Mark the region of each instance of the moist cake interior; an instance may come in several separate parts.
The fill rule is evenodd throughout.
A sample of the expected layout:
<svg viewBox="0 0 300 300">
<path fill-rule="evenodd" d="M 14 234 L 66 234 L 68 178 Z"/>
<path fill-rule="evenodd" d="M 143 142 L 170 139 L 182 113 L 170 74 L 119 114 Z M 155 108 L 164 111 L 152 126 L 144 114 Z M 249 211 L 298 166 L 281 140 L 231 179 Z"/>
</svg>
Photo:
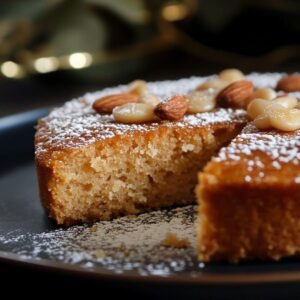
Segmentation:
<svg viewBox="0 0 300 300">
<path fill-rule="evenodd" d="M 82 220 L 107 219 L 126 214 L 133 214 L 153 208 L 159 208 L 175 205 L 182 205 L 195 202 L 194 189 L 197 182 L 197 173 L 220 147 L 232 139 L 240 129 L 238 125 L 225 128 L 218 128 L 203 130 L 198 129 L 179 131 L 174 128 L 161 127 L 158 131 L 142 134 L 136 134 L 130 137 L 124 136 L 118 139 L 113 139 L 105 144 L 97 143 L 74 151 L 66 157 L 61 159 L 61 167 L 56 169 L 56 177 L 61 182 L 52 187 L 51 193 L 59 195 L 55 198 L 58 202 L 54 212 L 57 219 L 69 223 L 65 216 L 69 216 L 70 220 Z"/>
<path fill-rule="evenodd" d="M 102 96 L 126 91 L 127 85 L 106 89 L 100 92 L 87 94 L 83 97 L 66 103 L 63 107 L 56 109 L 39 122 L 36 137 L 36 161 L 39 180 L 41 198 L 46 208 L 59 224 L 69 224 L 110 218 L 126 214 L 134 214 L 148 209 L 187 204 L 195 201 L 194 190 L 197 180 L 197 174 L 217 151 L 223 146 L 227 144 L 239 133 L 246 122 L 246 114 L 244 110 L 220 109 L 210 112 L 193 115 L 186 115 L 183 120 L 175 122 L 161 122 L 145 124 L 123 124 L 115 123 L 111 115 L 98 115 L 91 107 L 93 102 Z M 174 95 L 185 94 L 194 89 L 202 82 L 215 77 L 194 77 L 180 80 L 149 83 L 149 90 L 164 101 Z M 258 87 L 273 86 L 281 74 L 251 74 L 248 78 Z"/>
</svg>

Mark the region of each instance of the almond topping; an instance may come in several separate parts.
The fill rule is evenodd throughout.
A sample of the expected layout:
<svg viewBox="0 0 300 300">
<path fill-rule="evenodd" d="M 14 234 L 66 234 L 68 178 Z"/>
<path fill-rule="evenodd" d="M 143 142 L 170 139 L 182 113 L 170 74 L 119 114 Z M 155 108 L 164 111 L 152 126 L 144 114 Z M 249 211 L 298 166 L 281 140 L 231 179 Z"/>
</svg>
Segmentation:
<svg viewBox="0 0 300 300">
<path fill-rule="evenodd" d="M 199 85 L 196 89 L 196 90 L 201 91 L 205 90 L 212 89 L 219 91 L 223 89 L 227 86 L 228 86 L 228 83 L 229 82 L 218 79 L 214 79 L 216 80 L 212 80 L 206 81 Z"/>
<path fill-rule="evenodd" d="M 244 75 L 240 70 L 236 69 L 225 69 L 219 73 L 219 79 L 226 81 L 229 83 L 232 83 L 237 81 L 242 80 L 244 79 Z"/>
<path fill-rule="evenodd" d="M 193 91 L 188 94 L 187 97 L 189 101 L 188 106 L 188 113 L 193 114 L 210 111 L 215 108 L 215 99 L 216 93 L 214 90 L 210 89 L 209 90 L 199 91 Z"/>
<path fill-rule="evenodd" d="M 288 75 L 283 77 L 278 81 L 276 89 L 279 90 L 281 90 L 287 92 L 293 92 L 300 91 L 300 75 L 295 74 L 293 75 Z"/>
<path fill-rule="evenodd" d="M 256 89 L 258 90 L 254 91 L 250 98 L 253 99 L 259 98 L 267 100 L 271 100 L 276 98 L 277 96 L 277 94 L 273 89 L 269 88 L 263 88 L 259 89 Z"/>
<path fill-rule="evenodd" d="M 249 99 L 253 92 L 253 85 L 251 81 L 244 80 L 240 80 L 233 83 L 228 86 L 221 91 L 218 94 L 216 99 L 219 106 L 223 107 L 242 108 L 246 108 L 248 104 L 250 101 Z"/>
<path fill-rule="evenodd" d="M 144 93 L 148 91 L 148 89 L 147 82 L 143 80 L 134 80 L 134 81 L 128 84 L 128 93 L 131 93 L 136 95 L 139 96 L 143 95 Z"/>
<path fill-rule="evenodd" d="M 145 93 L 144 94 L 140 96 L 139 101 L 139 102 L 144 103 L 146 103 L 152 105 L 153 107 L 157 106 L 160 102 L 160 99 L 155 95 L 147 92 Z"/>
<path fill-rule="evenodd" d="M 153 110 L 153 106 L 150 105 L 145 103 L 128 103 L 113 109 L 113 116 L 116 122 L 128 124 L 133 124 L 144 123 L 152 121 L 156 118 L 155 117 Z"/>
<path fill-rule="evenodd" d="M 255 99 L 249 103 L 247 110 L 248 116 L 253 120 L 259 116 L 260 115 L 264 113 L 268 106 L 272 105 L 272 102 L 264 99 L 258 99 Z"/>
<path fill-rule="evenodd" d="M 299 129 L 300 129 L 300 110 L 298 109 L 283 109 L 269 116 L 271 126 L 277 129 L 284 131 L 293 131 Z"/>
<path fill-rule="evenodd" d="M 273 100 L 272 102 L 278 103 L 279 104 L 286 108 L 290 109 L 295 108 L 298 104 L 298 100 L 296 98 L 292 97 L 285 96 L 283 97 L 279 97 Z"/>
<path fill-rule="evenodd" d="M 116 107 L 129 103 L 134 103 L 138 102 L 139 97 L 136 95 L 128 93 L 118 93 L 120 94 L 116 94 L 105 96 L 97 100 L 93 103 L 93 109 L 97 111 L 100 114 L 108 114 L 112 113 L 113 109 Z"/>
<path fill-rule="evenodd" d="M 254 125 L 259 129 L 266 129 L 273 128 L 278 129 L 284 131 L 292 131 L 300 129 L 300 109 L 297 108 L 298 100 L 292 97 L 280 97 L 269 101 L 268 100 L 258 99 L 253 100 L 248 106 L 248 110 L 247 111 L 250 118 L 254 121 Z"/>
<path fill-rule="evenodd" d="M 286 108 L 279 104 L 273 101 L 269 101 L 263 100 L 265 101 L 267 106 L 263 109 L 265 110 L 255 118 L 254 121 L 255 126 L 259 129 L 268 129 L 274 127 L 271 123 L 271 118 L 275 117 L 274 116 L 279 114 L 283 111 L 287 110 Z"/>
<path fill-rule="evenodd" d="M 161 103 L 157 105 L 154 111 L 154 112 L 160 119 L 165 120 L 169 120 L 173 121 L 182 119 L 188 108 L 188 101 L 186 97 L 185 96 L 177 95 L 178 96 L 173 96 L 171 99 L 166 102 Z"/>
<path fill-rule="evenodd" d="M 268 116 L 264 114 L 260 115 L 256 118 L 255 118 L 253 122 L 254 122 L 254 124 L 258 129 L 262 129 L 263 130 L 272 128 L 270 121 L 270 120 L 269 116 Z"/>
</svg>

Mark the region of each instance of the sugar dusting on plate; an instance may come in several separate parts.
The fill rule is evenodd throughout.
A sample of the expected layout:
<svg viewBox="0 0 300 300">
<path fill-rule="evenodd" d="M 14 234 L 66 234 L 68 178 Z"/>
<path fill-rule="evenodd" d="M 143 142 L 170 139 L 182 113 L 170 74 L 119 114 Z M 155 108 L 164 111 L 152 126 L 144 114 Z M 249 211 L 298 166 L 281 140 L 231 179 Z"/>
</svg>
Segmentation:
<svg viewBox="0 0 300 300">
<path fill-rule="evenodd" d="M 94 269 L 98 267 L 118 273 L 136 271 L 141 275 L 166 275 L 176 272 L 184 272 L 201 268 L 196 259 L 196 243 L 195 230 L 196 210 L 194 205 L 165 210 L 149 212 L 136 216 L 128 216 L 108 221 L 98 222 L 91 226 L 83 225 L 36 234 L 26 234 L 10 238 L 0 236 L 0 243 L 14 248 L 13 252 L 25 258 L 35 259 L 39 260 L 44 258 L 65 263 L 78 265 L 84 268 Z M 181 248 L 164 246 L 165 237 L 171 233 L 180 239 L 187 239 L 187 247 Z"/>
</svg>

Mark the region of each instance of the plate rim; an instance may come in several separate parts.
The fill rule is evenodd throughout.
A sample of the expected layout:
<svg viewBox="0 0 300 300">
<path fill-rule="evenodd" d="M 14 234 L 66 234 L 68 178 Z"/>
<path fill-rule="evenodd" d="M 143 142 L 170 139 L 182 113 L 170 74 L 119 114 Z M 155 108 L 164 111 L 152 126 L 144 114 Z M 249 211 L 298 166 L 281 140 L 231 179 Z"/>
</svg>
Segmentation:
<svg viewBox="0 0 300 300">
<path fill-rule="evenodd" d="M 274 272 L 271 271 L 259 273 L 238 273 L 234 274 L 228 273 L 199 273 L 195 272 L 185 273 L 175 273 L 164 275 L 163 276 L 150 274 L 144 275 L 139 274 L 135 271 L 127 271 L 123 273 L 117 273 L 102 267 L 90 268 L 84 268 L 83 266 L 47 259 L 36 259 L 5 251 L 0 251 L 0 262 L 2 262 L 20 265 L 28 268 L 32 267 L 43 271 L 48 270 L 67 273 L 71 275 L 78 275 L 92 277 L 103 280 L 128 282 L 147 283 L 156 283 L 204 285 L 210 285 L 223 284 L 227 285 L 244 284 L 252 284 L 283 283 L 300 282 L 300 271 L 286 271 L 282 272 L 278 271 Z"/>
</svg>

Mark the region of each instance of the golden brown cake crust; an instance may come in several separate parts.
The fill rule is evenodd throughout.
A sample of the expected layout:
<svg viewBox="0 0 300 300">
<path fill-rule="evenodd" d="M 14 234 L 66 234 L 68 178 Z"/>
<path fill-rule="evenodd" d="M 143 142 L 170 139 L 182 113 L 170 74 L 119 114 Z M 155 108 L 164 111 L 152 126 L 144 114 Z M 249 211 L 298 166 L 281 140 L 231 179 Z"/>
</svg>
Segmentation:
<svg viewBox="0 0 300 300">
<path fill-rule="evenodd" d="M 268 131 L 258 131 L 251 122 L 231 143 L 228 147 L 223 148 L 219 153 L 205 168 L 199 177 L 200 184 L 197 189 L 199 205 L 200 222 L 198 230 L 199 246 L 199 259 L 206 261 L 221 259 L 236 261 L 243 259 L 258 258 L 267 258 L 278 259 L 282 257 L 299 253 L 300 249 L 300 207 L 299 203 L 300 195 L 300 131 L 286 133 L 274 130 Z"/>
</svg>

